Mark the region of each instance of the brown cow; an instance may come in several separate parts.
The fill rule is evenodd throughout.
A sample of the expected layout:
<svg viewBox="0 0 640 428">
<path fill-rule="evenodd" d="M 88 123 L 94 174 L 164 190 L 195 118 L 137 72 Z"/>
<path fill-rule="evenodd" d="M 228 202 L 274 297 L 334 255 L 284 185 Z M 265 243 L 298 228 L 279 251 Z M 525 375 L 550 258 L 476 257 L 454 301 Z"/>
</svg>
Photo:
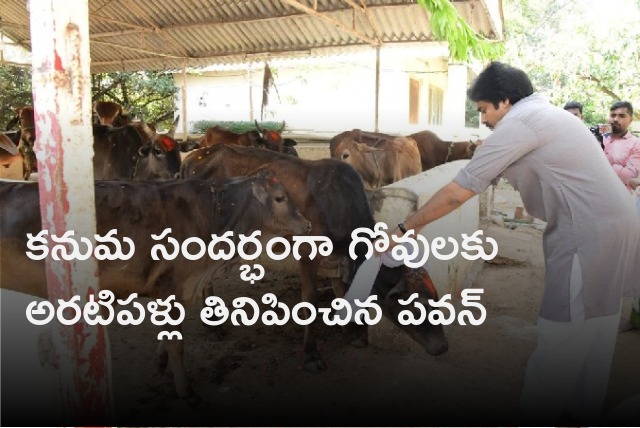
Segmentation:
<svg viewBox="0 0 640 428">
<path fill-rule="evenodd" d="M 416 141 L 420 155 L 422 172 L 442 164 L 451 161 L 471 158 L 477 145 L 481 144 L 481 140 L 474 142 L 463 142 L 443 141 L 434 133 L 430 131 L 424 131 L 406 136 Z M 357 129 L 352 130 L 343 132 L 333 137 L 330 141 L 330 155 L 334 157 L 335 149 L 340 141 L 350 138 L 356 141 L 371 146 L 375 146 L 379 140 L 393 138 L 394 136 L 381 133 L 364 131 Z"/>
<path fill-rule="evenodd" d="M 212 179 L 234 176 L 248 175 L 263 168 L 274 171 L 287 190 L 292 201 L 312 223 L 311 235 L 328 237 L 333 242 L 333 256 L 338 259 L 347 256 L 352 239 L 351 232 L 357 228 L 364 227 L 373 230 L 375 224 L 361 178 L 351 166 L 334 159 L 306 160 L 270 151 L 232 145 L 219 145 L 192 152 L 184 161 L 181 167 L 181 177 L 186 178 L 192 177 Z M 317 276 L 320 258 L 310 259 L 306 253 L 299 262 L 300 269 L 302 300 L 317 306 Z M 387 273 L 384 292 L 380 291 L 381 301 L 397 302 L 398 298 L 406 299 L 409 288 L 402 270 L 396 269 Z M 317 351 L 314 325 L 306 325 L 303 346 L 305 356 L 304 368 L 309 371 L 316 372 L 327 368 Z M 422 339 L 421 343 L 430 354 L 437 355 L 447 350 L 447 344 L 441 326 L 431 326 L 426 323 L 419 328 Z M 348 258 L 350 264 L 348 277 L 353 277 L 357 267 L 364 259 L 365 249 L 362 244 L 354 247 L 358 258 L 355 262 Z M 334 280 L 333 286 L 336 297 L 343 297 L 347 287 L 342 281 Z M 429 293 L 423 286 L 421 296 Z"/>
<path fill-rule="evenodd" d="M 353 130 L 343 132 L 331 138 L 329 142 L 330 156 L 335 158 L 335 150 L 338 144 L 342 141 L 349 138 L 355 140 L 356 142 L 363 143 L 369 146 L 375 146 L 379 141 L 387 139 L 392 139 L 396 137 L 388 134 L 373 132 L 363 131 L 359 129 L 351 129 Z"/>
<path fill-rule="evenodd" d="M 175 178 L 179 171 L 181 160 L 181 152 L 187 152 L 197 147 L 197 142 L 177 142 L 172 136 L 179 118 L 176 118 L 170 131 L 166 134 L 157 134 L 147 125 L 143 123 L 121 127 L 114 127 L 102 125 L 93 125 L 94 145 L 94 179 L 99 180 L 163 180 Z"/>
<path fill-rule="evenodd" d="M 262 137 L 267 143 L 268 147 L 275 147 L 278 152 L 297 156 L 297 152 L 288 149 L 282 136 L 282 132 L 285 127 L 285 123 L 283 120 L 281 127 L 276 130 L 271 130 L 264 128 L 259 125 L 257 120 L 254 120 L 256 128 L 260 133 Z"/>
<path fill-rule="evenodd" d="M 292 156 L 297 156 L 297 152 L 293 147 L 291 141 L 287 145 L 282 136 L 282 131 L 285 125 L 285 121 L 279 130 L 270 130 L 260 127 L 256 119 L 255 124 L 256 130 L 249 131 L 242 133 L 236 133 L 218 126 L 207 128 L 203 137 L 200 141 L 200 148 L 204 148 L 213 146 L 217 144 L 234 144 L 249 147 L 261 148 L 277 152 L 288 154 Z"/>
<path fill-rule="evenodd" d="M 353 166 L 360 175 L 367 190 L 374 190 L 413 175 L 421 173 L 420 154 L 415 140 L 404 137 L 379 139 L 373 146 L 358 142 L 351 138 L 346 138 L 339 142 L 335 148 L 334 157 Z"/>
<path fill-rule="evenodd" d="M 215 126 L 206 129 L 205 134 L 200 141 L 200 148 L 210 147 L 219 144 L 234 144 L 249 147 L 261 148 L 278 152 L 278 146 L 263 138 L 258 131 L 249 131 L 242 133 L 236 133 L 223 128 L 219 126 Z"/>
<path fill-rule="evenodd" d="M 463 142 L 443 141 L 434 133 L 430 131 L 422 131 L 408 136 L 414 139 L 417 143 L 420 153 L 420 157 L 422 165 L 422 172 L 439 165 L 452 161 L 464 159 L 471 159 L 476 147 L 481 142 Z"/>
<path fill-rule="evenodd" d="M 9 130 L 16 124 L 18 124 L 20 129 L 19 134 L 18 149 L 22 158 L 23 164 L 23 179 L 28 179 L 32 172 L 37 172 L 37 162 L 34 150 L 36 135 L 34 109 L 31 107 L 24 107 L 19 109 L 16 116 L 8 123 L 6 129 Z"/>
<path fill-rule="evenodd" d="M 171 227 L 170 236 L 183 243 L 187 238 L 199 238 L 207 244 L 213 235 L 233 231 L 235 241 L 242 234 L 249 235 L 256 230 L 262 230 L 263 249 L 267 240 L 275 236 L 303 235 L 309 232 L 311 225 L 290 202 L 284 188 L 271 173 L 267 172 L 260 176 L 215 182 L 196 180 L 165 182 L 97 182 L 95 186 L 97 233 L 104 236 L 112 229 L 117 229 L 118 238 L 129 237 L 135 242 L 135 252 L 130 260 L 98 260 L 101 288 L 112 291 L 118 298 L 128 298 L 132 293 L 153 298 L 165 299 L 174 294 L 178 302 L 189 303 L 201 296 L 203 286 L 220 281 L 241 263 L 237 253 L 235 259 L 214 261 L 207 256 L 197 260 L 188 260 L 181 254 L 173 260 L 152 260 L 151 251 L 156 242 L 150 238 Z M 0 287 L 46 298 L 47 292 L 44 261 L 27 258 L 27 232 L 36 236 L 41 230 L 38 183 L 0 182 Z M 182 360 L 183 341 L 165 339 L 159 346 L 160 362 L 163 366 L 170 360 L 178 395 L 187 399 L 191 394 Z M 125 252 L 130 250 L 124 245 Z"/>
<path fill-rule="evenodd" d="M 121 105 L 115 102 L 109 101 L 95 101 L 93 107 L 94 110 L 97 115 L 99 124 L 109 126 L 114 126 L 119 127 L 128 125 L 132 123 L 129 113 L 124 111 Z"/>
</svg>

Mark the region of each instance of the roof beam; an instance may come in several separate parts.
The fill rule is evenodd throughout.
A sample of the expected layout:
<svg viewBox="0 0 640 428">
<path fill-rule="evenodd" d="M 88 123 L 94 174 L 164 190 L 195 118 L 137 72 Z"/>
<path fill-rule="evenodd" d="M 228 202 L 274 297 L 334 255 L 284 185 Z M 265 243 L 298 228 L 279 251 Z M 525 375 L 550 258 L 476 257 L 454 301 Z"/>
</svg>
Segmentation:
<svg viewBox="0 0 640 428">
<path fill-rule="evenodd" d="M 28 26 L 21 24 L 5 21 L 0 18 L 0 29 L 1 31 L 2 27 L 13 28 L 25 31 L 29 32 L 28 31 L 30 30 L 29 26 Z"/>
<path fill-rule="evenodd" d="M 123 45 L 97 40 L 91 42 L 93 43 L 102 44 L 120 49 L 124 49 L 133 51 L 143 53 L 149 54 L 161 57 L 165 57 L 179 59 L 190 59 L 190 57 L 170 54 L 154 51 L 139 48 L 132 46 Z M 120 62 L 119 60 L 115 62 Z"/>
<path fill-rule="evenodd" d="M 111 19 L 100 15 L 91 14 L 91 18 L 95 17 L 102 20 L 132 28 L 131 30 L 112 31 L 101 33 L 94 33 L 90 35 L 91 39 L 114 36 L 135 34 L 139 32 L 155 32 L 159 33 L 173 30 L 192 29 L 212 26 L 236 24 L 249 24 L 258 22 L 275 21 L 288 18 L 293 19 L 307 15 L 307 13 L 293 13 L 283 15 L 263 17 L 231 19 L 223 21 L 208 21 L 195 23 L 171 25 L 162 27 L 149 28 Z M 370 11 L 377 8 L 386 8 L 411 5 L 412 2 L 404 0 L 392 3 L 382 5 L 360 6 L 352 0 L 344 0 L 347 4 L 356 6 L 359 10 L 363 11 L 367 14 L 373 28 L 378 34 L 382 34 L 374 25 L 370 16 Z M 324 10 L 325 13 L 334 12 L 343 12 L 345 9 Z M 364 0 L 359 1 L 364 4 Z"/>
<path fill-rule="evenodd" d="M 377 26 L 374 22 L 372 17 L 366 5 L 365 0 L 360 0 L 360 6 L 355 1 L 351 0 L 343 0 L 348 4 L 352 6 L 354 10 L 358 10 L 365 15 L 365 16 L 375 35 L 377 40 L 382 44 L 381 38 L 380 36 L 381 32 Z"/>
<path fill-rule="evenodd" d="M 152 19 L 148 16 L 148 12 L 143 8 L 138 5 L 136 1 L 126 0 L 122 2 L 122 6 L 129 11 L 131 11 L 132 16 L 137 16 L 143 19 L 149 26 L 153 28 L 153 32 L 158 35 L 171 45 L 173 50 L 177 52 L 181 52 L 184 56 L 187 51 L 175 40 L 175 39 L 165 32 L 162 32 L 161 28 L 154 23 Z"/>
<path fill-rule="evenodd" d="M 280 0 L 283 2 L 307 14 L 323 20 L 333 25 L 339 29 L 352 35 L 374 46 L 378 46 L 382 43 L 378 40 L 375 40 L 360 32 L 347 26 L 340 22 L 307 6 L 300 3 L 296 0 Z"/>
<path fill-rule="evenodd" d="M 209 53 L 203 54 L 202 56 L 186 58 L 174 57 L 166 55 L 169 60 L 187 60 L 187 66 L 193 66 L 194 62 L 199 66 L 203 62 L 211 60 L 218 60 L 222 58 L 229 61 L 236 62 L 243 62 L 231 59 L 234 57 L 240 57 L 247 61 L 262 61 L 258 59 L 262 54 L 266 58 L 276 56 L 280 54 L 301 55 L 313 55 L 313 50 L 333 49 L 336 46 L 317 46 L 291 50 L 287 49 L 264 51 L 247 51 L 228 53 L 221 53 L 217 54 Z M 163 58 L 151 57 L 120 60 L 98 61 L 92 61 L 92 67 L 106 67 L 114 65 L 123 65 L 162 61 Z M 442 43 L 430 37 L 424 36 L 409 40 L 405 40 L 390 42 L 386 42 L 385 45 L 403 44 L 410 42 L 431 42 Z M 358 43 L 347 43 L 340 46 L 341 48 L 364 46 Z M 183 66 L 181 62 L 172 67 L 164 67 L 178 69 Z"/>
<path fill-rule="evenodd" d="M 138 25 L 127 22 L 114 19 L 102 15 L 96 14 L 91 14 L 90 17 L 107 22 L 135 29 L 141 32 L 146 32 L 151 33 L 155 31 L 151 28 Z"/>
</svg>

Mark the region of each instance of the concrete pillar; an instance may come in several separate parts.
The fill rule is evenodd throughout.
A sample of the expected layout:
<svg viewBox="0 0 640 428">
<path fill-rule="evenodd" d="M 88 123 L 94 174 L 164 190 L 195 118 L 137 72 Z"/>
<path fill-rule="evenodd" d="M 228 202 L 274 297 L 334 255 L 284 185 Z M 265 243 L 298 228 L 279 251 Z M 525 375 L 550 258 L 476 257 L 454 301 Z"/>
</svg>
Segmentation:
<svg viewBox="0 0 640 428">
<path fill-rule="evenodd" d="M 467 65 L 449 63 L 447 75 L 447 90 L 445 91 L 444 102 L 443 128 L 447 134 L 452 136 L 463 134 L 465 127 L 465 110 L 467 83 Z"/>
<path fill-rule="evenodd" d="M 66 231 L 74 231 L 76 241 L 85 236 L 93 242 L 96 228 L 92 146 L 88 0 L 48 1 L 30 1 L 30 22 L 32 46 L 32 74 L 36 135 L 35 151 L 38 162 L 39 193 L 42 228 L 52 235 L 62 236 Z M 61 324 L 52 329 L 52 341 L 55 348 L 60 379 L 59 394 L 63 399 L 61 405 L 67 426 L 90 422 L 96 425 L 108 420 L 113 413 L 113 401 L 110 388 L 110 355 L 107 331 L 102 325 L 93 326 L 80 322 L 69 326 Z M 97 261 L 94 257 L 86 260 L 58 260 L 48 257 L 45 261 L 48 294 L 50 301 L 70 300 L 72 296 L 81 296 L 80 306 L 99 290 Z"/>
</svg>

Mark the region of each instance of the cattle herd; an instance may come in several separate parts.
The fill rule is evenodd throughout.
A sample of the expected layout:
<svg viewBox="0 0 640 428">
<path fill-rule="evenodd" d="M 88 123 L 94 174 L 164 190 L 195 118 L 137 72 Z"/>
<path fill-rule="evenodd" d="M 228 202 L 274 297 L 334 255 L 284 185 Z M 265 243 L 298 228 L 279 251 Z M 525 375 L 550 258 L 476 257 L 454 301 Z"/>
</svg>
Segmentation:
<svg viewBox="0 0 640 428">
<path fill-rule="evenodd" d="M 329 143 L 330 159 L 305 160 L 298 157 L 293 140 L 282 137 L 283 128 L 271 132 L 256 125 L 256 130 L 237 134 L 218 127 L 209 128 L 200 142 L 178 141 L 173 137 L 177 120 L 167 133 L 157 134 L 153 124 L 133 123 L 118 104 L 100 101 L 93 106 L 98 117 L 93 126 L 94 170 L 97 232 L 102 235 L 115 228 L 121 235 L 133 238 L 137 250 L 133 261 L 103 260 L 99 262 L 99 285 L 124 299 L 133 293 L 152 298 L 165 298 L 171 294 L 184 304 L 201 300 L 205 294 L 215 294 L 217 282 L 243 261 L 236 256 L 233 260 L 153 260 L 150 256 L 150 236 L 171 227 L 175 238 L 202 237 L 231 230 L 237 235 L 262 230 L 262 239 L 309 234 L 329 237 L 333 245 L 332 258 L 346 266 L 344 277 L 331 279 L 336 297 L 343 297 L 355 272 L 365 258 L 366 246 L 356 247 L 357 260 L 348 257 L 352 230 L 362 227 L 374 229 L 374 221 L 366 192 L 453 160 L 471 158 L 476 143 L 443 141 L 429 130 L 402 137 L 353 129 L 336 135 Z M 41 230 L 38 184 L 21 181 L 0 181 L 0 287 L 47 298 L 44 262 L 26 257 L 28 233 L 35 235 Z M 409 308 L 398 303 L 417 292 L 423 304 L 438 297 L 426 271 L 402 267 L 382 267 L 373 287 L 384 314 L 432 355 L 444 353 L 448 346 L 441 326 L 427 324 L 403 326 L 398 323 L 398 313 Z M 13 162 L 22 162 L 25 179 L 38 170 L 34 148 L 36 140 L 33 108 L 25 107 L 20 110 L 0 138 L 0 163 L 5 166 Z M 165 339 L 160 344 L 161 359 L 172 366 L 176 390 L 180 397 L 189 398 L 192 394 L 183 366 L 181 341 Z M 320 260 L 303 251 L 299 264 L 302 301 L 317 305 L 317 280 Z M 303 344 L 305 370 L 322 371 L 326 366 L 317 350 L 313 323 L 306 326 Z M 181 152 L 190 152 L 182 161 Z"/>
</svg>

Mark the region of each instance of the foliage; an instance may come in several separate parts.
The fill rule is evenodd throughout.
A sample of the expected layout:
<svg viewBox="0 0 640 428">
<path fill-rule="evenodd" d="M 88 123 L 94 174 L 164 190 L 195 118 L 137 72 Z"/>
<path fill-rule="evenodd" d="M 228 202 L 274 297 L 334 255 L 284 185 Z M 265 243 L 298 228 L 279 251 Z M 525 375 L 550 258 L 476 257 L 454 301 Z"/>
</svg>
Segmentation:
<svg viewBox="0 0 640 428">
<path fill-rule="evenodd" d="M 195 133 L 204 133 L 207 128 L 216 126 L 238 133 L 244 133 L 244 132 L 256 130 L 255 123 L 248 121 L 224 121 L 202 120 L 193 122 L 190 132 Z M 282 122 L 268 121 L 263 122 L 259 122 L 260 127 L 269 130 L 280 130 L 283 124 Z"/>
<path fill-rule="evenodd" d="M 18 109 L 25 106 L 33 106 L 32 97 L 31 72 L 28 68 L 19 67 L 10 65 L 0 65 L 0 92 L 2 95 L 2 102 L 0 106 L 0 125 L 4 129 L 7 123 L 15 116 Z"/>
<path fill-rule="evenodd" d="M 458 13 L 455 8 L 449 0 L 418 0 L 418 3 L 424 7 L 430 14 L 430 20 L 431 30 L 436 39 L 448 42 L 451 58 L 457 61 L 469 61 L 472 57 L 477 59 L 484 60 L 496 59 L 504 54 L 504 47 L 501 42 L 491 41 L 476 33 Z"/>
<path fill-rule="evenodd" d="M 172 75 L 166 72 L 136 72 L 134 73 L 112 73 L 92 75 L 92 101 L 100 100 L 117 102 L 136 116 L 152 122 L 164 116 L 165 120 L 158 122 L 159 128 L 169 128 L 173 120 L 175 87 Z M 0 124 L 3 128 L 19 108 L 33 105 L 32 92 L 31 71 L 27 68 L 5 65 L 0 65 L 0 93 L 2 93 L 2 103 L 0 107 Z"/>
<path fill-rule="evenodd" d="M 174 120 L 174 99 L 177 89 L 174 85 L 173 76 L 168 72 L 150 71 L 146 72 L 123 72 L 98 74 L 92 75 L 92 101 L 114 101 L 121 105 L 133 115 L 148 122 L 153 122 L 163 117 L 158 123 L 160 128 L 168 128 Z"/>
<path fill-rule="evenodd" d="M 627 100 L 640 107 L 640 82 L 637 71 L 640 67 L 640 28 L 637 24 L 640 19 L 640 3 L 636 0 L 617 0 L 616 6 L 595 0 L 585 0 L 578 2 L 571 0 L 505 0 L 503 4 L 505 17 L 506 51 L 503 60 L 526 71 L 531 78 L 537 90 L 547 96 L 552 103 L 561 106 L 573 100 L 583 103 L 586 122 L 592 125 L 605 122 L 611 104 L 618 99 Z M 640 117 L 640 108 L 634 115 L 637 121 Z"/>
<path fill-rule="evenodd" d="M 479 113 L 477 109 L 476 103 L 466 98 L 465 109 L 465 126 L 467 127 L 478 128 L 480 124 L 480 117 Z"/>
</svg>

